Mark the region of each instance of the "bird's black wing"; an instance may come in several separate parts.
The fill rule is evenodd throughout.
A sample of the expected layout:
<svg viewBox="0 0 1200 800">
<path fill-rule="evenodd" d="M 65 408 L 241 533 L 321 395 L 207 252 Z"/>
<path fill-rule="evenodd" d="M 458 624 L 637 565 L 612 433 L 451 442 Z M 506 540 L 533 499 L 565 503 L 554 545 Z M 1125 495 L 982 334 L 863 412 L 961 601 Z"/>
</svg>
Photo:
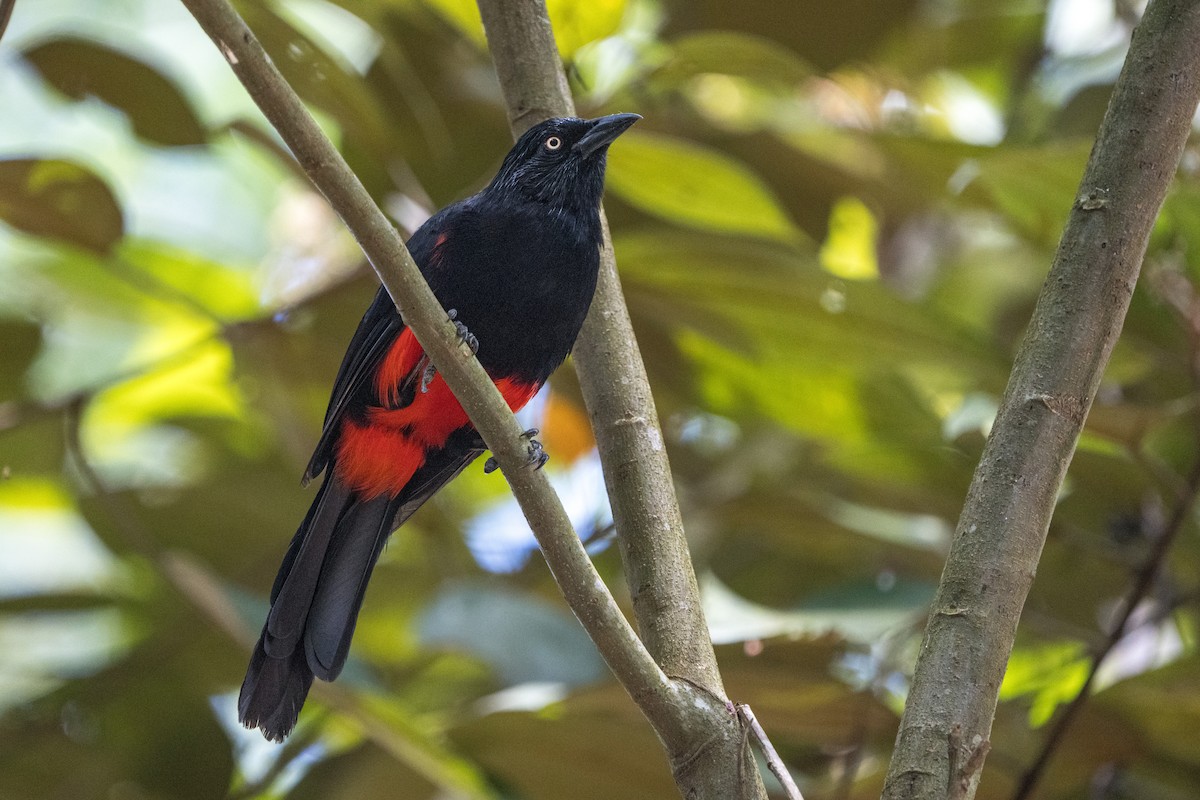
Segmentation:
<svg viewBox="0 0 1200 800">
<path fill-rule="evenodd" d="M 335 380 L 324 420 L 322 433 L 302 479 L 307 484 L 327 467 L 332 456 L 339 424 L 352 400 L 367 386 L 383 358 L 406 327 L 386 290 L 381 285 L 365 313 L 349 344 Z M 408 240 L 407 246 L 416 264 L 423 270 L 427 264 L 451 206 L 427 220 Z"/>
</svg>

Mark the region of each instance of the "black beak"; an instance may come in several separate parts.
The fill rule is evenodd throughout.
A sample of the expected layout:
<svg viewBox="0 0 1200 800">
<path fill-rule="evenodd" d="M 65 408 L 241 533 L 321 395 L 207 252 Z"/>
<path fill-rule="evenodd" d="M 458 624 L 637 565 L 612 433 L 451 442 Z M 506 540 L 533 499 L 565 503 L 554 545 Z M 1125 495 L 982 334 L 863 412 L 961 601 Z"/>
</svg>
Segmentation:
<svg viewBox="0 0 1200 800">
<path fill-rule="evenodd" d="M 574 145 L 573 150 L 582 157 L 587 157 L 607 147 L 620 135 L 642 117 L 638 114 L 626 113 L 605 116 L 591 120 L 592 128 Z"/>
</svg>

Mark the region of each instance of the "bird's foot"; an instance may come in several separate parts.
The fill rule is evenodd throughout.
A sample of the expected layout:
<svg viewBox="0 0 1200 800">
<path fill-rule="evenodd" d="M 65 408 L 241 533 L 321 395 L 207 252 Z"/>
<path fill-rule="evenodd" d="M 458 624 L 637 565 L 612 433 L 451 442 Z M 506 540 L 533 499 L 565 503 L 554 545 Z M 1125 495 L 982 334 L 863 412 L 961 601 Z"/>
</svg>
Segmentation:
<svg viewBox="0 0 1200 800">
<path fill-rule="evenodd" d="M 526 466 L 536 469 L 540 469 L 549 461 L 549 454 L 545 452 L 544 448 L 540 441 L 534 438 L 539 433 L 538 429 L 534 428 L 525 431 L 522 436 L 527 442 L 527 459 Z M 484 468 L 484 473 L 490 473 L 499 468 L 499 464 L 494 457 L 489 457 L 485 463 Z"/>
<path fill-rule="evenodd" d="M 457 309 L 449 309 L 447 313 L 449 320 L 454 322 L 458 337 L 461 343 L 466 344 L 473 354 L 477 354 L 479 346 L 477 337 L 471 333 L 465 324 L 457 320 Z M 437 374 L 436 367 L 428 360 L 423 370 L 419 388 L 422 393 L 427 393 L 429 386 Z"/>
<path fill-rule="evenodd" d="M 457 320 L 457 309 L 450 309 L 447 312 L 450 321 L 454 322 L 458 336 L 461 342 L 467 345 L 473 354 L 478 354 L 479 344 L 477 337 L 471 333 L 465 324 Z"/>
<path fill-rule="evenodd" d="M 436 368 L 432 362 L 428 361 L 422 372 L 420 384 L 420 392 L 423 394 L 427 392 L 430 384 L 436 376 L 437 372 Z"/>
</svg>

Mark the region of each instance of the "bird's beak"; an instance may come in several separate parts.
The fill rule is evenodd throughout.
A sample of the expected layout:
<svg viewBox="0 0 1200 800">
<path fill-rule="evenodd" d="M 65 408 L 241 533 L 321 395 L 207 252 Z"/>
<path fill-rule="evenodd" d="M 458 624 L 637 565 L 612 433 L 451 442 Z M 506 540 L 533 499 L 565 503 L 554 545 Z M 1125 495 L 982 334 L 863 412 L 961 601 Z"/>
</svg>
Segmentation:
<svg viewBox="0 0 1200 800">
<path fill-rule="evenodd" d="M 572 148 L 583 157 L 587 157 L 607 147 L 621 134 L 642 117 L 638 114 L 628 113 L 623 113 L 605 116 L 591 120 L 592 128 Z"/>
</svg>

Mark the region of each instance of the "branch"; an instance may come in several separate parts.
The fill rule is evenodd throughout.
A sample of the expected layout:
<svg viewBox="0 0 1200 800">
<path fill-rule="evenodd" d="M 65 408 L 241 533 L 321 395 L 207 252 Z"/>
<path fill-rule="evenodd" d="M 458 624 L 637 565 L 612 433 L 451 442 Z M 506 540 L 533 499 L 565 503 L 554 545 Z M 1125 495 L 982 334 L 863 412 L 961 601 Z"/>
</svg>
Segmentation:
<svg viewBox="0 0 1200 800">
<path fill-rule="evenodd" d="M 748 704 L 740 704 L 736 709 L 739 716 L 759 746 L 769 768 L 779 781 L 788 800 L 805 800 L 786 766 L 778 754 L 765 731 L 759 722 Z"/>
<path fill-rule="evenodd" d="M 13 10 L 15 6 L 16 0 L 0 0 L 0 38 L 2 38 L 10 21 Z"/>
<path fill-rule="evenodd" d="M 668 730 L 677 728 L 676 690 L 644 648 L 596 572 L 544 472 L 528 469 L 522 429 L 481 366 L 456 336 L 455 329 L 421 275 L 396 230 L 375 203 L 264 52 L 263 48 L 227 0 L 183 0 L 308 175 L 355 237 L 406 322 L 471 419 L 501 467 L 533 531 L 564 596 L 620 682 L 658 726 Z"/>
<path fill-rule="evenodd" d="M 1161 530 L 1151 552 L 1146 559 L 1122 603 L 1121 615 L 1100 647 L 1094 653 L 1088 674 L 1076 695 L 1060 714 L 1051 728 L 1036 759 L 1024 773 L 1012 800 L 1026 800 L 1032 793 L 1054 753 L 1065 737 L 1066 732 L 1090 696 L 1090 689 L 1102 664 L 1113 649 L 1124 637 L 1133 614 L 1147 596 L 1172 546 L 1183 529 L 1200 492 L 1200 460 L 1188 477 L 1186 489 L 1177 502 L 1165 527 Z"/>
<path fill-rule="evenodd" d="M 726 782 L 748 758 L 735 714 L 726 711 L 727 701 L 704 616 L 655 406 L 620 285 L 607 224 L 603 217 L 604 239 L 598 288 L 573 355 L 599 451 L 639 630 L 648 650 L 680 687 L 702 704 L 684 736 L 674 738 L 655 726 L 668 749 L 679 788 L 685 797 L 766 797 L 756 769 L 735 787 Z M 544 0 L 477 0 L 515 136 L 546 117 L 574 115 L 574 107 L 561 64 Z M 697 748 L 705 748 L 705 757 L 696 759 Z"/>
<path fill-rule="evenodd" d="M 1047 280 L 1043 288 L 985 449 L 972 481 L 926 630 L 883 794 L 885 799 L 944 798 L 957 781 L 946 745 L 954 731 L 970 751 L 955 753 L 963 763 L 974 761 L 988 742 L 999 689 L 1021 611 L 1033 578 L 1060 485 L 1127 310 L 1154 221 L 1179 160 L 1200 95 L 1200 5 L 1193 0 L 1152 0 L 1133 38 Z M 962 798 L 973 797 L 979 773 L 975 770 Z"/>
<path fill-rule="evenodd" d="M 699 593 L 652 393 L 621 288 L 606 219 L 599 282 L 593 304 L 572 354 L 598 446 L 639 628 L 648 649 L 669 675 L 686 679 L 723 698 L 724 691 L 700 602 Z M 575 114 L 543 0 L 478 0 L 515 136 L 547 117 Z"/>
</svg>

